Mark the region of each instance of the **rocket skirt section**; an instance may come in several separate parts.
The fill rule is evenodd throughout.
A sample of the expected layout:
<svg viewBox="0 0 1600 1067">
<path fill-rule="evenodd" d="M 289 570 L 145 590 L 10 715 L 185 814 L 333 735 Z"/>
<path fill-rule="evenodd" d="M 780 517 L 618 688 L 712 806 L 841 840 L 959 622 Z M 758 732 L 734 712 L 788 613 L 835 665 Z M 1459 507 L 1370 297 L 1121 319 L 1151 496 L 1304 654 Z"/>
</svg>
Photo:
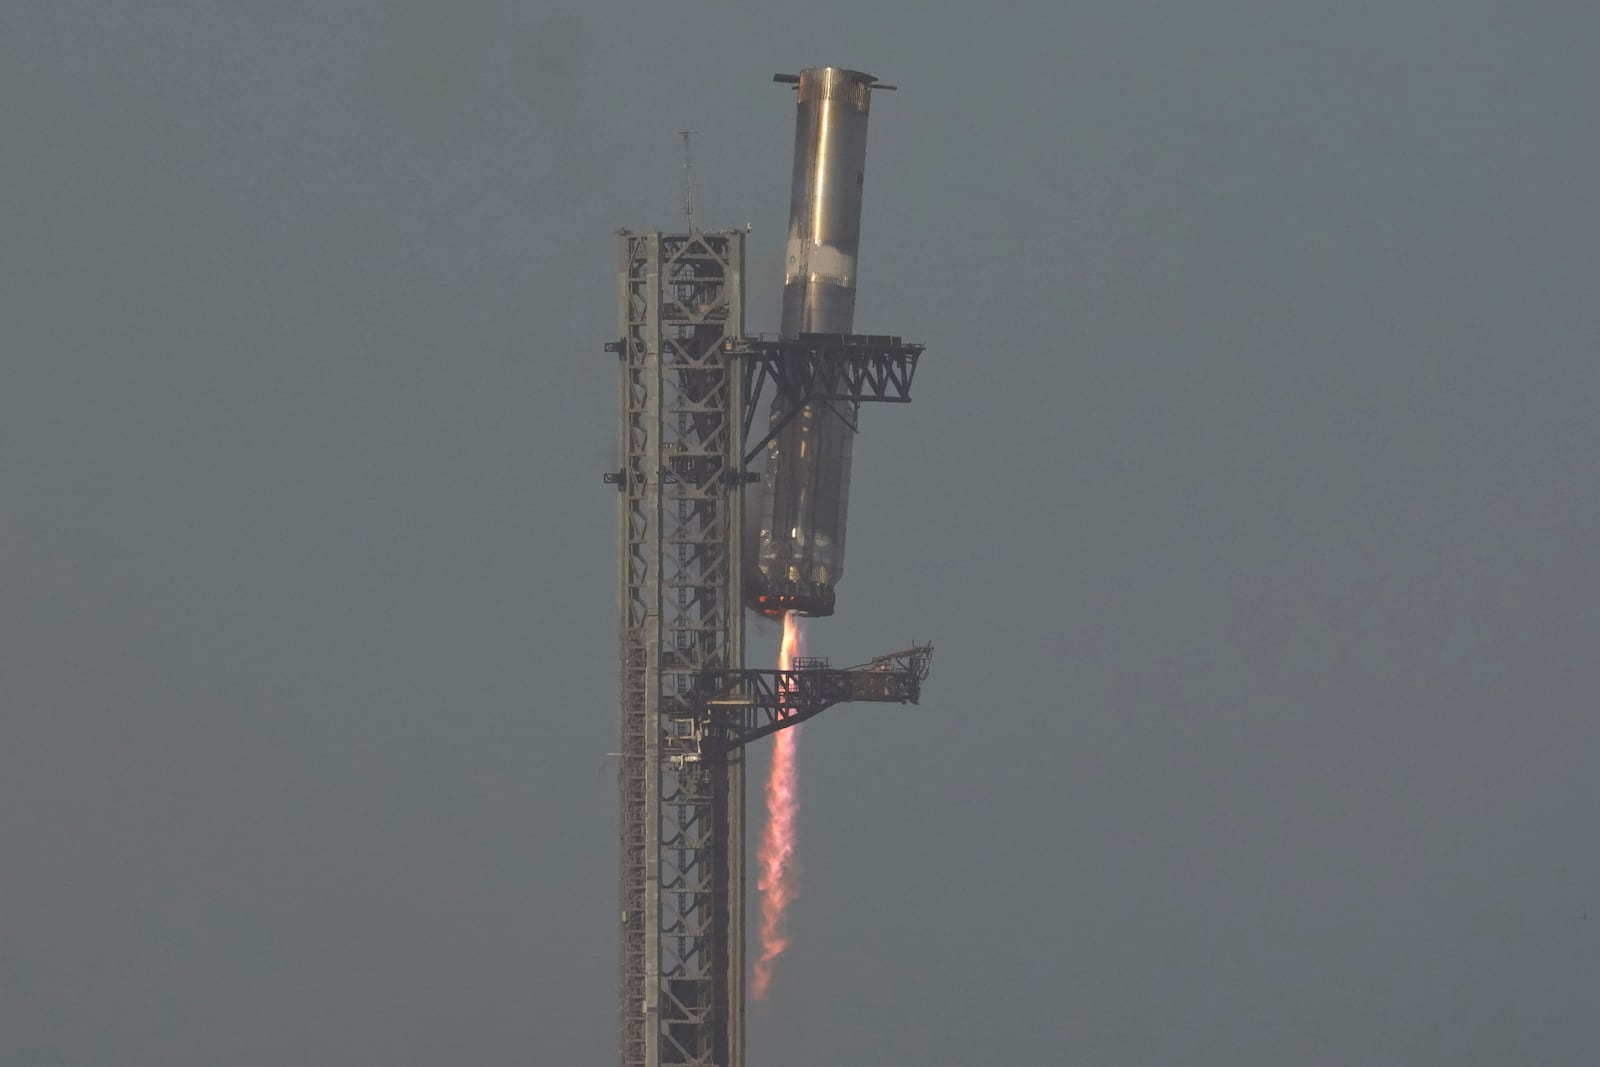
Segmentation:
<svg viewBox="0 0 1600 1067">
<path fill-rule="evenodd" d="M 812 401 L 769 443 L 757 558 L 762 577 L 755 606 L 765 613 L 779 615 L 788 610 L 810 617 L 833 614 L 835 586 L 843 574 L 854 416 L 851 404 Z"/>
</svg>

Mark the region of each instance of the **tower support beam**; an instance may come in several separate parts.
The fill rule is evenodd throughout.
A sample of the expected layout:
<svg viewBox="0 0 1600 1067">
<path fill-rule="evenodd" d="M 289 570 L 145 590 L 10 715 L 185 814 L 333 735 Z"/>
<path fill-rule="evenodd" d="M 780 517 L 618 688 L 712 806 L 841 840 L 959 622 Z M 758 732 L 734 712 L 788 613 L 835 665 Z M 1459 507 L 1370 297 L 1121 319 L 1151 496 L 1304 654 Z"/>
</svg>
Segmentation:
<svg viewBox="0 0 1600 1067">
<path fill-rule="evenodd" d="M 619 1045 L 621 1067 L 741 1067 L 743 1060 L 743 754 L 734 749 L 705 757 L 697 733 L 663 712 L 689 695 L 702 672 L 743 666 L 743 623 L 740 588 L 744 382 L 726 342 L 743 335 L 743 232 L 619 234 L 619 320 L 619 388 L 621 469 L 607 478 L 619 484 L 619 767 L 620 875 Z"/>
</svg>

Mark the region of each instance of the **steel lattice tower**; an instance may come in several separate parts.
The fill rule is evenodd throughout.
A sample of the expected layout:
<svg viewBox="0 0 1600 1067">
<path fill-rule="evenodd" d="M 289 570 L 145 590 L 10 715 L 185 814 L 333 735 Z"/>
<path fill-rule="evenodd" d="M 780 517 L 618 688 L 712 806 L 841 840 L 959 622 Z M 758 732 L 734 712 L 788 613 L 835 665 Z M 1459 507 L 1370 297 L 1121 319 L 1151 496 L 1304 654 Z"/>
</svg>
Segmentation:
<svg viewBox="0 0 1600 1067">
<path fill-rule="evenodd" d="M 744 746 L 843 702 L 916 703 L 932 649 L 921 645 L 842 670 L 812 658 L 788 670 L 745 669 L 743 615 L 746 605 L 772 615 L 793 609 L 829 615 L 842 547 L 848 456 L 825 472 L 803 461 L 822 412 L 839 421 L 830 430 L 847 450 L 861 403 L 906 403 L 922 346 L 891 336 L 848 334 L 849 316 L 801 316 L 779 340 L 744 335 L 744 232 L 619 233 L 619 340 L 607 346 L 620 359 L 620 468 L 605 477 L 619 488 L 620 935 L 619 1020 L 621 1067 L 742 1067 L 744 1059 Z M 844 243 L 808 252 L 791 237 L 786 302 L 816 309 L 844 300 L 853 308 L 854 211 L 858 211 L 867 101 L 876 78 L 836 67 L 776 78 L 799 85 L 795 205 L 820 219 L 813 234 Z M 827 488 L 834 503 L 822 518 L 839 551 L 814 569 L 804 551 L 781 571 L 745 567 L 744 488 L 762 481 L 748 466 L 764 455 L 790 464 L 765 492 L 802 496 Z M 815 509 L 800 509 L 791 536 L 810 535 Z M 746 450 L 765 400 L 766 435 Z"/>
<path fill-rule="evenodd" d="M 744 488 L 757 479 L 745 469 L 766 442 L 741 455 L 764 394 L 771 393 L 781 414 L 767 438 L 809 404 L 906 403 L 921 347 L 892 336 L 808 335 L 793 341 L 741 337 L 743 233 L 623 233 L 618 244 L 622 339 L 607 346 L 619 355 L 622 468 L 605 476 L 619 487 L 620 931 L 619 1025 L 622 1067 L 742 1067 L 744 1019 L 744 746 L 844 702 L 917 703 L 932 649 L 920 645 L 842 670 L 814 657 L 788 671 L 744 667 L 741 540 Z"/>
<path fill-rule="evenodd" d="M 621 1060 L 624 1067 L 734 1067 L 743 1061 L 743 756 L 738 747 L 703 758 L 703 716 L 688 698 L 702 672 L 743 666 L 740 560 L 743 383 L 726 344 L 743 335 L 743 232 L 716 233 L 621 233 L 619 244 L 621 408 L 620 533 L 620 824 L 621 971 L 619 985 Z"/>
</svg>

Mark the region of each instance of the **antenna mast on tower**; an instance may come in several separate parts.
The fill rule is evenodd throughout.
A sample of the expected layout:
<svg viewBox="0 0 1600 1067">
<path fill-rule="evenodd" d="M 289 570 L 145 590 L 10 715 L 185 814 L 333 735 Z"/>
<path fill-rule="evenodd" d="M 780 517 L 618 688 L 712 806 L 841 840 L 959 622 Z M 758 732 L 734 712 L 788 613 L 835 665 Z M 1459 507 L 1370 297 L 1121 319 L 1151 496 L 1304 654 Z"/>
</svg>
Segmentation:
<svg viewBox="0 0 1600 1067">
<path fill-rule="evenodd" d="M 679 131 L 683 144 L 685 179 L 684 215 L 686 220 L 686 232 L 695 233 L 693 218 L 693 170 L 691 150 L 691 134 L 697 131 L 686 129 Z"/>
</svg>

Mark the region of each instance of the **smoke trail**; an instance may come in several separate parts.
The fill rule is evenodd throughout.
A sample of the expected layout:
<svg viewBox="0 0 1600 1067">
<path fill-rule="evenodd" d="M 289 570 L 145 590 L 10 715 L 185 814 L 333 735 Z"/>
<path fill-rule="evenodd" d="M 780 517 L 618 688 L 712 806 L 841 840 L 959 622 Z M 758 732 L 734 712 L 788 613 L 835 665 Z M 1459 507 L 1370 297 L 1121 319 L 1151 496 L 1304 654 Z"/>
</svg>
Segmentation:
<svg viewBox="0 0 1600 1067">
<path fill-rule="evenodd" d="M 795 824 L 798 806 L 796 761 L 799 727 L 793 726 L 775 733 L 771 769 L 765 789 L 769 817 L 758 850 L 758 888 L 762 894 L 761 913 L 761 954 L 754 966 L 753 995 L 757 1000 L 764 999 L 771 980 L 774 961 L 789 945 L 781 927 L 787 908 L 796 896 L 792 865 L 795 846 Z M 799 615 L 785 613 L 784 632 L 778 665 L 780 670 L 790 670 L 795 657 L 803 652 L 803 633 Z"/>
</svg>

